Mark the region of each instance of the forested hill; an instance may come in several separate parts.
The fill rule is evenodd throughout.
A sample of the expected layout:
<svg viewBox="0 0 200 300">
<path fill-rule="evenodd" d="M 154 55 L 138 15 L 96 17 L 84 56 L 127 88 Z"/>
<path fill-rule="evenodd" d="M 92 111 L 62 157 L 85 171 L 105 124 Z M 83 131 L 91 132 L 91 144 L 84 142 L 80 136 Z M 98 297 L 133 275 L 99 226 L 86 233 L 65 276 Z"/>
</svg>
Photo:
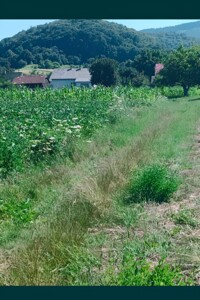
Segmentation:
<svg viewBox="0 0 200 300">
<path fill-rule="evenodd" d="M 152 38 L 149 38 L 144 34 L 138 32 L 133 29 L 129 29 L 122 25 L 110 22 L 99 20 L 81 20 L 73 19 L 71 20 L 60 20 L 48 23 L 48 24 L 33 27 L 26 31 L 22 31 L 13 37 L 5 39 L 0 42 L 0 56 L 8 59 L 12 67 L 16 68 L 20 67 L 24 64 L 34 63 L 41 64 L 48 60 L 62 64 L 74 64 L 85 63 L 90 58 L 94 58 L 101 55 L 122 61 L 132 58 L 137 54 L 140 49 L 147 47 L 151 44 Z"/>
<path fill-rule="evenodd" d="M 153 34 L 168 33 L 175 33 L 184 34 L 188 37 L 191 37 L 195 38 L 200 39 L 200 21 L 195 21 L 197 22 L 192 21 L 194 22 L 184 23 L 179 25 L 160 28 L 158 28 L 154 29 L 154 28 L 142 30 L 141 32 L 149 33 Z"/>
<path fill-rule="evenodd" d="M 151 49 L 157 49 L 162 48 L 170 50 L 177 47 L 181 44 L 189 47 L 193 42 L 191 38 L 186 38 L 186 36 L 181 34 L 158 38 L 115 23 L 102 20 L 84 20 L 72 19 L 70 20 L 59 20 L 42 25 L 33 27 L 26 31 L 22 31 L 10 38 L 3 39 L 0 43 L 0 66 L 16 68 L 20 68 L 30 63 L 37 64 L 41 67 L 51 67 L 52 62 L 56 66 L 64 64 L 85 64 L 89 59 L 104 56 L 114 59 L 120 62 L 132 59 L 142 50 L 146 48 Z"/>
</svg>

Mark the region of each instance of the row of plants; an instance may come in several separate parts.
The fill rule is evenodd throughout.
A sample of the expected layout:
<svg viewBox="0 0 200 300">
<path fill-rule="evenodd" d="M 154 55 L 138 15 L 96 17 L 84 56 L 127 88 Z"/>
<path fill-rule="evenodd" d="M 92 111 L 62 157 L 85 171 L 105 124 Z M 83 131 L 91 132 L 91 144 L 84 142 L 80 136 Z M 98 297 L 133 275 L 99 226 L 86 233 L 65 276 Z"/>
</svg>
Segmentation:
<svg viewBox="0 0 200 300">
<path fill-rule="evenodd" d="M 116 123 L 126 108 L 128 108 L 152 105 L 163 96 L 171 98 L 175 98 L 182 93 L 182 89 L 178 87 L 172 88 L 152 88 L 146 87 L 136 88 L 123 86 L 112 88 L 98 87 L 94 89 L 63 89 L 59 90 L 45 89 L 32 90 L 30 89 L 8 89 L 0 90 L 0 177 L 4 178 L 13 171 L 21 171 L 28 165 L 37 163 L 43 161 L 52 161 L 52 156 L 58 155 L 72 157 L 75 145 L 78 138 L 83 137 L 90 137 L 93 132 L 105 126 L 110 123 Z M 191 88 L 190 94 L 199 95 L 199 88 Z"/>
<path fill-rule="evenodd" d="M 171 87 L 164 86 L 159 88 L 161 94 L 166 97 L 170 99 L 184 97 L 184 92 L 182 87 L 181 86 L 177 86 Z M 200 96 L 200 90 L 198 86 L 194 86 L 196 87 L 191 87 L 189 91 L 189 96 Z"/>
<path fill-rule="evenodd" d="M 0 177 L 5 178 L 12 170 L 20 171 L 32 163 L 36 164 L 42 161 L 52 161 L 52 156 L 59 155 L 72 157 L 72 156 L 77 139 L 81 137 L 90 137 L 92 133 L 100 128 L 104 127 L 109 123 L 115 123 L 123 113 L 125 106 L 146 105 L 157 98 L 159 93 L 155 90 L 124 88 L 115 89 L 109 88 L 99 87 L 95 89 L 65 89 L 57 90 L 47 89 L 43 90 L 17 89 L 8 89 L 0 91 Z"/>
</svg>

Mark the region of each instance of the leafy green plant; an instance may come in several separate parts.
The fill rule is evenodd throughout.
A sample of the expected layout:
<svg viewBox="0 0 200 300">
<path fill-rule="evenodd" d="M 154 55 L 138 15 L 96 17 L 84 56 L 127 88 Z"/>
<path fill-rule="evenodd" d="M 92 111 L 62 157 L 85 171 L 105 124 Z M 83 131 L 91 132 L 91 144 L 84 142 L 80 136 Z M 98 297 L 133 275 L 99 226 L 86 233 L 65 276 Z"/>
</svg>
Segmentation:
<svg viewBox="0 0 200 300">
<path fill-rule="evenodd" d="M 182 275 L 179 268 L 175 267 L 172 267 L 168 264 L 162 259 L 158 263 L 154 268 L 151 264 L 145 260 L 138 260 L 128 255 L 124 260 L 119 268 L 119 272 L 117 276 L 117 285 L 130 286 L 173 286 L 188 285 L 193 283 L 193 281 Z"/>
<path fill-rule="evenodd" d="M 37 216 L 36 212 L 34 211 L 32 206 L 33 206 L 32 202 L 28 199 L 22 201 L 18 201 L 18 200 L 13 199 L 11 200 L 6 201 L 4 200 L 0 200 L 0 217 L 2 221 L 5 220 L 11 220 L 16 224 L 24 224 L 30 222 L 36 218 Z"/>
<path fill-rule="evenodd" d="M 160 203 L 168 201 L 172 195 L 178 188 L 180 182 L 176 175 L 172 173 L 169 169 L 162 165 L 154 164 L 145 167 L 141 169 L 134 174 L 131 179 L 126 193 L 125 200 L 127 202 L 133 202 L 154 201 Z"/>
<path fill-rule="evenodd" d="M 171 98 L 177 98 L 182 97 L 184 96 L 183 92 L 183 88 L 182 90 L 181 86 L 176 86 L 174 87 L 163 87 L 162 90 L 162 94 L 170 99 Z"/>
</svg>

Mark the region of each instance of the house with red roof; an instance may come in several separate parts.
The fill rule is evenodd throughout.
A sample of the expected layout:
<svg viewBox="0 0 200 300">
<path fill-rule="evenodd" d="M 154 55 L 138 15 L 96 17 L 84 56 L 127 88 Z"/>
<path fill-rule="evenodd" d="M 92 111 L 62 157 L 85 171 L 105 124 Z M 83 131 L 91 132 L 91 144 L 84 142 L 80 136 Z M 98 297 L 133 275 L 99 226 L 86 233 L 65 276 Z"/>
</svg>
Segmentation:
<svg viewBox="0 0 200 300">
<path fill-rule="evenodd" d="M 164 67 L 165 66 L 161 63 L 156 63 L 158 64 L 155 64 L 154 72 L 154 76 L 151 77 L 151 82 L 152 84 L 156 76 Z"/>
<path fill-rule="evenodd" d="M 15 85 L 21 86 L 25 86 L 31 88 L 38 88 L 36 87 L 44 88 L 48 86 L 49 85 L 49 81 L 46 76 L 38 75 L 26 75 L 22 76 L 19 76 L 14 78 L 12 82 Z"/>
<path fill-rule="evenodd" d="M 155 77 L 164 67 L 164 65 L 160 63 L 156 64 L 155 65 Z"/>
</svg>

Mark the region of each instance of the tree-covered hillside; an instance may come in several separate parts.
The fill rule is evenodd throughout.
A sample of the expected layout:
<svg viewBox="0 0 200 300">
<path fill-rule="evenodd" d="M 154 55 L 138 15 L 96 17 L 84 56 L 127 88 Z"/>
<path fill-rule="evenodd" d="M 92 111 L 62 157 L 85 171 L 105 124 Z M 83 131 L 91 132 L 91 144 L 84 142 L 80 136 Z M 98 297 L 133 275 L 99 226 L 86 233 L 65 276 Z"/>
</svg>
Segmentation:
<svg viewBox="0 0 200 300">
<path fill-rule="evenodd" d="M 192 37 L 195 38 L 200 39 L 200 21 L 195 21 L 197 22 L 192 22 L 180 24 L 180 25 L 164 27 L 162 28 L 153 28 L 147 29 L 140 31 L 142 32 L 154 34 L 164 34 L 168 33 L 175 34 L 183 34 L 188 37 Z"/>
<path fill-rule="evenodd" d="M 174 36 L 172 40 L 170 36 L 162 38 L 153 36 L 143 33 L 137 31 L 115 23 L 102 20 L 86 20 L 72 19 L 70 20 L 59 20 L 42 25 L 30 28 L 29 30 L 20 32 L 11 38 L 3 39 L 0 43 L 0 66 L 8 68 L 20 68 L 28 64 L 33 63 L 45 68 L 52 67 L 52 62 L 54 67 L 64 64 L 83 64 L 88 62 L 93 58 L 104 56 L 116 60 L 120 62 L 132 59 L 144 49 L 166 49 L 170 50 L 178 47 L 181 43 L 185 46 L 191 46 L 193 40 L 182 35 Z"/>
<path fill-rule="evenodd" d="M 172 32 L 167 32 L 149 33 L 148 32 L 148 36 L 150 36 L 155 39 L 156 43 L 158 44 L 160 48 L 165 50 L 168 51 L 177 49 L 179 46 L 190 47 L 194 45 L 198 45 L 200 44 L 200 40 L 194 39 L 196 38 L 186 36 L 184 33 Z"/>
<path fill-rule="evenodd" d="M 139 33 L 132 29 L 129 29 L 124 26 L 100 20 L 81 20 L 73 19 L 71 20 L 59 20 L 43 25 L 33 27 L 26 31 L 22 31 L 13 37 L 5 39 L 0 42 L 0 56 L 6 60 L 15 68 L 21 67 L 26 64 L 35 63 L 42 65 L 43 64 L 47 64 L 47 60 L 61 64 L 74 64 L 85 63 L 88 59 L 103 55 L 117 60 L 122 61 L 135 56 L 138 52 L 140 48 L 148 47 L 152 39 L 145 36 L 147 35 Z"/>
</svg>

